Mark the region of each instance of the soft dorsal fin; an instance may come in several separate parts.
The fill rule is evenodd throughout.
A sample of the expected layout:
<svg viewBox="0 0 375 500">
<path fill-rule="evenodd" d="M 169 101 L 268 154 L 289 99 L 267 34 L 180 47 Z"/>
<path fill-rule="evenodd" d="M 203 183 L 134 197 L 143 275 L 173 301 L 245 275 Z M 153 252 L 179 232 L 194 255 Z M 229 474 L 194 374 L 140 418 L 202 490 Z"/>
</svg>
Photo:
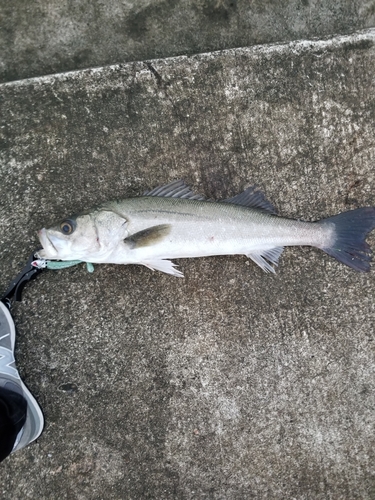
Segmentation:
<svg viewBox="0 0 375 500">
<path fill-rule="evenodd" d="M 228 199 L 222 200 L 222 202 L 235 204 L 258 209 L 263 210 L 275 215 L 277 214 L 275 207 L 267 200 L 265 196 L 261 191 L 257 190 L 257 186 L 251 186 L 241 193 L 233 197 Z"/>
<path fill-rule="evenodd" d="M 196 200 L 200 200 L 202 201 L 206 199 L 202 196 L 193 192 L 185 183 L 183 180 L 178 180 L 163 186 L 159 186 L 151 190 L 145 192 L 142 196 L 164 197 L 171 198 L 178 198 Z"/>
</svg>

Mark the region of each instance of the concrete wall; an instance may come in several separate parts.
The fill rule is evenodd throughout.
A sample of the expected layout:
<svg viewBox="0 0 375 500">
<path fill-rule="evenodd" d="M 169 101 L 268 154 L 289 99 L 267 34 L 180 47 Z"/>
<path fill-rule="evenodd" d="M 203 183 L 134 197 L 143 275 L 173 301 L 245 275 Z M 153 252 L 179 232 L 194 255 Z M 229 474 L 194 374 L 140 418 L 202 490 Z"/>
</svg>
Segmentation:
<svg viewBox="0 0 375 500">
<path fill-rule="evenodd" d="M 375 26 L 375 2 L 366 0 L 285 0 L 279 1 L 255 0 L 113 0 L 109 1 L 97 0 L 37 0 L 7 0 L 0 2 L 0 81 L 7 81 L 95 66 L 185 54 L 189 55 L 202 52 L 266 43 L 349 33 L 355 30 Z"/>
</svg>

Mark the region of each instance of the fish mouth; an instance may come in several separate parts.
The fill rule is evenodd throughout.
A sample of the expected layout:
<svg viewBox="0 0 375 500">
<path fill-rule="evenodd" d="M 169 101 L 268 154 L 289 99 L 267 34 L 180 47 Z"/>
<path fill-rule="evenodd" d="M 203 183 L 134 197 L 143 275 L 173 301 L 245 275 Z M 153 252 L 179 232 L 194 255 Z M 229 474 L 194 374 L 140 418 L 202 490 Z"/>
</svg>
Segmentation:
<svg viewBox="0 0 375 500">
<path fill-rule="evenodd" d="M 48 235 L 47 230 L 43 228 L 37 232 L 38 236 L 43 249 L 38 252 L 38 255 L 42 258 L 57 258 L 58 252 L 57 248 L 55 246 Z"/>
</svg>

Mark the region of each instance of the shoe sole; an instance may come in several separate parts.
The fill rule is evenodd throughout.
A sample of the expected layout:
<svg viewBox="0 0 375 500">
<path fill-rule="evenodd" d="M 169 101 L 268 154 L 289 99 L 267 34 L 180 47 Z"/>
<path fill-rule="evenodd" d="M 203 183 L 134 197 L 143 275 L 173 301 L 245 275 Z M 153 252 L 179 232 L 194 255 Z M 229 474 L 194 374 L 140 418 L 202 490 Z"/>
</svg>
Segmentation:
<svg viewBox="0 0 375 500">
<path fill-rule="evenodd" d="M 44 426 L 44 417 L 39 405 L 24 383 L 19 376 L 19 375 L 17 370 L 18 377 L 17 382 L 21 387 L 25 398 L 27 402 L 27 414 L 23 432 L 19 441 L 12 450 L 14 451 L 21 449 L 39 437 L 43 430 Z M 0 301 L 0 306 L 10 326 L 10 334 L 11 348 L 14 356 L 16 333 L 13 319 L 7 307 Z M 27 428 L 28 432 L 24 432 Z"/>
</svg>

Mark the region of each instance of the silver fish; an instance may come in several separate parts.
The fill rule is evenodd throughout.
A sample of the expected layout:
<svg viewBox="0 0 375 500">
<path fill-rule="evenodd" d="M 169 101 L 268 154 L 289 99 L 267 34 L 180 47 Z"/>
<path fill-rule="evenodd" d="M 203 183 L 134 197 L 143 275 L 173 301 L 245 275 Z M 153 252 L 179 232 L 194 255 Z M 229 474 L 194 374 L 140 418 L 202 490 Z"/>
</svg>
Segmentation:
<svg viewBox="0 0 375 500">
<path fill-rule="evenodd" d="M 42 228 L 38 233 L 43 249 L 39 251 L 39 258 L 58 260 L 79 260 L 92 263 L 138 264 L 179 277 L 184 276 L 169 259 L 222 255 L 245 254 L 265 271 L 274 273 L 279 258 L 285 246 L 307 245 L 319 248 L 356 271 L 370 271 L 371 249 L 364 239 L 375 226 L 375 207 L 364 207 L 315 222 L 305 222 L 277 216 L 275 209 L 262 193 L 254 187 L 250 187 L 237 196 L 217 202 L 207 200 L 191 191 L 182 180 L 146 192 L 143 196 L 105 203 L 99 207 L 65 219 L 59 224 L 49 229 Z"/>
</svg>

